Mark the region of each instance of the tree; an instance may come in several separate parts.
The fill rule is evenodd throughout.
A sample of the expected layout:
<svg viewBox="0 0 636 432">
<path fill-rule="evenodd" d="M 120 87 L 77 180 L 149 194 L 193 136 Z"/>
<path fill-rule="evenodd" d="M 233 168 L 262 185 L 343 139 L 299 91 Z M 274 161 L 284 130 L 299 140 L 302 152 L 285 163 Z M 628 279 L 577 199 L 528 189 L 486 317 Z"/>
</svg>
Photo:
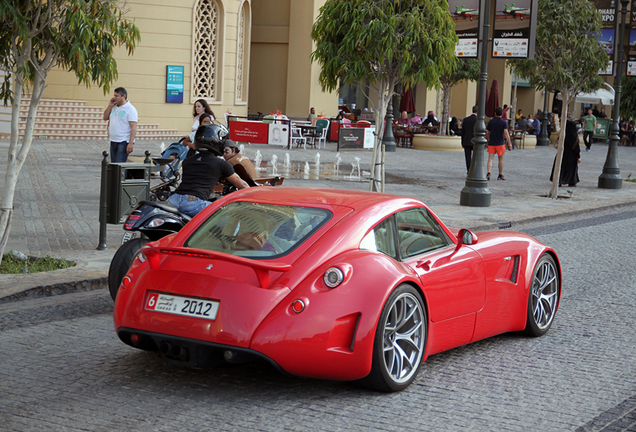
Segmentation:
<svg viewBox="0 0 636 432">
<path fill-rule="evenodd" d="M 558 194 L 558 189 L 565 136 L 568 107 L 580 91 L 593 91 L 599 88 L 603 82 L 598 74 L 599 70 L 604 69 L 608 62 L 608 56 L 597 40 L 596 35 L 601 29 L 601 17 L 592 3 L 587 0 L 539 0 L 535 55 L 535 60 L 512 61 L 516 72 L 522 77 L 529 80 L 530 84 L 539 90 L 558 90 L 562 93 L 563 106 L 557 154 L 554 166 L 552 187 L 548 196 L 556 200 Z"/>
<path fill-rule="evenodd" d="M 311 34 L 316 46 L 311 58 L 320 64 L 322 68 L 319 79 L 323 90 L 333 91 L 337 89 L 341 80 L 348 84 L 367 81 L 377 97 L 368 99 L 375 111 L 376 136 L 372 160 L 372 175 L 370 189 L 384 191 L 384 149 L 381 145 L 386 110 L 398 82 L 407 86 L 422 82 L 429 87 L 439 85 L 439 76 L 450 73 L 455 64 L 454 50 L 456 42 L 455 27 L 448 10 L 447 0 L 327 0 L 321 8 Z"/>
<path fill-rule="evenodd" d="M 442 107 L 441 130 L 440 135 L 444 136 L 447 134 L 449 119 L 451 90 L 453 86 L 465 80 L 470 81 L 475 81 L 479 80 L 481 67 L 481 63 L 479 59 L 460 58 L 458 61 L 457 68 L 452 72 L 444 75 L 440 77 L 440 81 L 443 97 Z"/>
<path fill-rule="evenodd" d="M 621 117 L 625 118 L 636 117 L 636 77 L 630 76 L 623 76 L 621 86 L 622 87 L 621 92 L 620 111 Z"/>
<path fill-rule="evenodd" d="M 104 89 L 105 94 L 109 92 L 110 85 L 117 77 L 117 65 L 112 53 L 116 46 L 124 46 L 131 55 L 140 37 L 139 28 L 125 18 L 124 4 L 108 0 L 0 0 L 0 67 L 6 74 L 0 88 L 0 96 L 6 106 L 12 102 L 11 135 L 5 181 L 0 200 L 0 261 L 3 255 L 10 233 L 15 189 L 20 171 L 31 148 L 37 108 L 45 87 L 48 74 L 55 66 L 75 73 L 79 83 L 88 86 L 95 84 Z M 24 136 L 20 142 L 18 129 L 20 108 L 23 92 L 31 90 L 29 111 L 27 117 Z"/>
</svg>

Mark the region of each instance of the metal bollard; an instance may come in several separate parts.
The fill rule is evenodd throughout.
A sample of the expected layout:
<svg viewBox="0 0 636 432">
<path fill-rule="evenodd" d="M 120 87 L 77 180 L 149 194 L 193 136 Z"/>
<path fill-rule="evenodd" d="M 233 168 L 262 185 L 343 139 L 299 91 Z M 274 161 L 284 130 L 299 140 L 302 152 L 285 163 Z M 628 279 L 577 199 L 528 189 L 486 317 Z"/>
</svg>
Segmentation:
<svg viewBox="0 0 636 432">
<path fill-rule="evenodd" d="M 108 157 L 109 153 L 105 151 L 101 154 L 103 154 L 101 177 L 100 202 L 99 220 L 100 224 L 99 243 L 96 250 L 103 250 L 107 249 L 106 241 L 107 227 L 107 179 Z"/>
<path fill-rule="evenodd" d="M 152 162 L 150 158 L 151 152 L 147 150 L 145 152 L 146 159 L 145 157 L 144 163 L 146 164 L 150 164 Z"/>
</svg>

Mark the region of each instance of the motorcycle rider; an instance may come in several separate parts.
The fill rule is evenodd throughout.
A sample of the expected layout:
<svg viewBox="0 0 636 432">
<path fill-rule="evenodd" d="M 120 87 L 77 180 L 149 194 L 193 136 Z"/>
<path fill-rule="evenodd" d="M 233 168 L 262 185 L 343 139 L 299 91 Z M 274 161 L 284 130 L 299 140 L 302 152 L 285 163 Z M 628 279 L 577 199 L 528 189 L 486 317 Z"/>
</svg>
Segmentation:
<svg viewBox="0 0 636 432">
<path fill-rule="evenodd" d="M 222 156 L 223 152 L 224 142 L 228 135 L 228 129 L 221 124 L 201 125 L 195 135 L 195 147 L 198 153 L 185 159 L 182 166 L 183 170 L 182 182 L 168 200 L 168 202 L 178 208 L 180 212 L 193 217 L 211 203 L 209 199 L 219 179 L 224 177 L 238 189 L 246 188 L 250 186 L 238 176 L 234 171 L 231 164 L 218 156 Z"/>
</svg>

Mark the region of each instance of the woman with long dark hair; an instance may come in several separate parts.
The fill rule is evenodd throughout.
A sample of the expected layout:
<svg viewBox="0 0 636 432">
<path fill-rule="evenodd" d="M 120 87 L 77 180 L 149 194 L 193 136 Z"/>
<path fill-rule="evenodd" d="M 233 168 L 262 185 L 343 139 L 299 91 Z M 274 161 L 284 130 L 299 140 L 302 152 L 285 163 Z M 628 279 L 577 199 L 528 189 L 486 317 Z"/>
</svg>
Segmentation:
<svg viewBox="0 0 636 432">
<path fill-rule="evenodd" d="M 209 105 L 204 99 L 199 99 L 194 103 L 193 112 L 193 119 L 194 119 L 192 127 L 192 131 L 196 131 L 200 125 L 199 116 L 204 113 L 210 115 L 212 121 L 217 120 Z"/>
</svg>

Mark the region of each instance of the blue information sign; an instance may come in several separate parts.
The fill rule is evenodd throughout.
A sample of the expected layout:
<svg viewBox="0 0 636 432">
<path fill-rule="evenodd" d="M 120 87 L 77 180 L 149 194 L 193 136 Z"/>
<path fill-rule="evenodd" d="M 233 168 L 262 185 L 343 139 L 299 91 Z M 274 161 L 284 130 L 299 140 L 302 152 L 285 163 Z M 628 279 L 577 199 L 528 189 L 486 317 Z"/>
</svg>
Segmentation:
<svg viewBox="0 0 636 432">
<path fill-rule="evenodd" d="M 166 98 L 166 103 L 183 103 L 184 77 L 184 66 L 173 66 L 167 65 Z"/>
</svg>

